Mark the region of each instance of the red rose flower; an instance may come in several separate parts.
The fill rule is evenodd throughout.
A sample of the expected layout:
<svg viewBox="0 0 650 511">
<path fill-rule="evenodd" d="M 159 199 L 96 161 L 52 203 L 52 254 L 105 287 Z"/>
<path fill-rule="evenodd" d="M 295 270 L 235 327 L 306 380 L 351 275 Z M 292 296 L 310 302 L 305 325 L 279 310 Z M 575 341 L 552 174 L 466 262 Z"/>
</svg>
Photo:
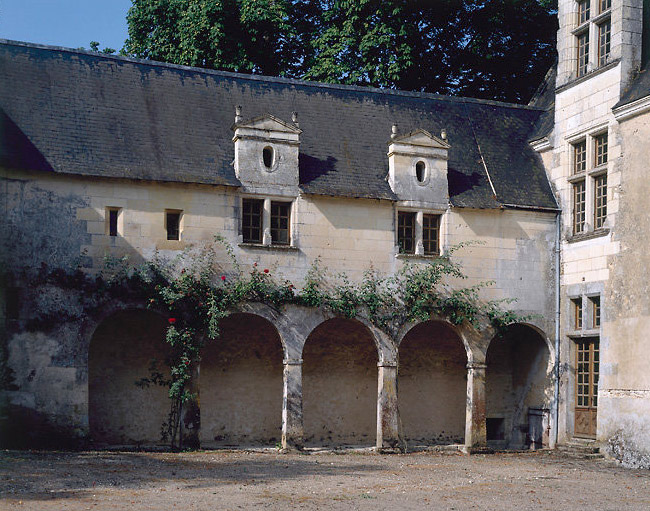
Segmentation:
<svg viewBox="0 0 650 511">
<path fill-rule="evenodd" d="M 268 269 L 264 269 L 264 273 L 267 273 L 268 275 L 269 271 Z"/>
<path fill-rule="evenodd" d="M 170 324 L 174 324 L 176 322 L 176 318 L 172 317 L 168 318 L 169 325 Z"/>
<path fill-rule="evenodd" d="M 221 278 L 222 281 L 225 281 L 226 280 L 226 276 L 224 275 L 222 275 Z"/>
</svg>

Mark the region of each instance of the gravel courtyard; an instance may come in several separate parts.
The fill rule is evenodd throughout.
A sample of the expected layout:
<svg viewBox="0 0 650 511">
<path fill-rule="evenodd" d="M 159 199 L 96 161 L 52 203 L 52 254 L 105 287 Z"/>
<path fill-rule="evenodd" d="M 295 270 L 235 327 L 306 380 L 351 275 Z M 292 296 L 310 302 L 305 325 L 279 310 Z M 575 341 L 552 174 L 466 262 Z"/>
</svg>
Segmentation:
<svg viewBox="0 0 650 511">
<path fill-rule="evenodd" d="M 0 451 L 0 509 L 71 510 L 142 510 L 335 509 L 357 509 L 526 510 L 588 509 L 609 510 L 650 510 L 650 471 L 624 469 L 608 461 L 570 459 L 544 452 L 466 456 L 461 454 L 419 453 L 404 455 L 386 455 L 349 453 L 281 454 L 276 452 L 216 451 L 174 454 L 166 453 L 82 452 L 36 452 Z"/>
</svg>

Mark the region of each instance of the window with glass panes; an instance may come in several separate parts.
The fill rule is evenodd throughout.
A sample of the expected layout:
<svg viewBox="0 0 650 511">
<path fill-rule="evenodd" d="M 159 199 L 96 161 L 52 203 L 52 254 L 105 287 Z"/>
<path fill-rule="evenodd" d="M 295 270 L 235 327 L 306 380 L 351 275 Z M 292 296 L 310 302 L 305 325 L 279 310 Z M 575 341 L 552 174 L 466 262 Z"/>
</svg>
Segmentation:
<svg viewBox="0 0 650 511">
<path fill-rule="evenodd" d="M 582 172 L 586 170 L 586 153 L 587 155 L 586 146 L 586 140 L 578 142 L 573 145 L 574 159 L 574 173 Z"/>
<path fill-rule="evenodd" d="M 165 220 L 167 235 L 167 240 L 180 240 L 180 223 L 181 211 L 167 211 Z"/>
<path fill-rule="evenodd" d="M 607 62 L 610 54 L 611 42 L 611 21 L 602 22 L 598 27 L 599 43 L 598 50 L 599 66 L 604 66 Z"/>
<path fill-rule="evenodd" d="M 611 8 L 611 0 L 599 0 L 599 13 L 602 13 Z"/>
<path fill-rule="evenodd" d="M 262 228 L 263 214 L 263 200 L 257 199 L 242 199 L 242 230 L 243 242 L 248 243 L 261 243 L 263 230 Z"/>
<path fill-rule="evenodd" d="M 573 325 L 574 329 L 578 330 L 582 329 L 583 323 L 583 315 L 582 298 L 572 299 L 573 317 Z"/>
<path fill-rule="evenodd" d="M 590 14 L 590 0 L 584 0 L 578 2 L 578 24 L 582 24 L 589 20 Z"/>
<path fill-rule="evenodd" d="M 424 255 L 433 255 L 439 253 L 439 239 L 440 215 L 424 214 L 423 217 L 423 239 Z"/>
<path fill-rule="evenodd" d="M 577 36 L 578 47 L 577 48 L 577 75 L 581 76 L 587 73 L 588 66 L 589 42 L 589 34 L 590 33 L 586 32 Z"/>
<path fill-rule="evenodd" d="M 598 340 L 585 340 L 577 343 L 576 378 L 576 403 L 578 407 L 597 407 L 597 401 L 599 374 L 599 344 Z"/>
<path fill-rule="evenodd" d="M 573 232 L 576 234 L 583 232 L 585 228 L 585 198 L 586 200 L 585 192 L 585 180 L 573 183 Z"/>
<path fill-rule="evenodd" d="M 600 326 L 601 307 L 600 306 L 600 296 L 590 298 L 592 309 L 592 328 L 599 328 Z"/>
<path fill-rule="evenodd" d="M 605 133 L 594 137 L 594 152 L 595 166 L 598 166 L 606 164 L 608 160 L 608 137 L 607 133 Z"/>
<path fill-rule="evenodd" d="M 602 228 L 607 216 L 607 174 L 594 178 L 594 229 Z"/>
<path fill-rule="evenodd" d="M 289 245 L 290 241 L 290 217 L 291 203 L 285 202 L 271 202 L 271 239 L 273 245 Z"/>
<path fill-rule="evenodd" d="M 415 249 L 415 218 L 416 214 L 413 212 L 398 212 L 398 242 L 400 253 L 414 253 Z"/>
</svg>

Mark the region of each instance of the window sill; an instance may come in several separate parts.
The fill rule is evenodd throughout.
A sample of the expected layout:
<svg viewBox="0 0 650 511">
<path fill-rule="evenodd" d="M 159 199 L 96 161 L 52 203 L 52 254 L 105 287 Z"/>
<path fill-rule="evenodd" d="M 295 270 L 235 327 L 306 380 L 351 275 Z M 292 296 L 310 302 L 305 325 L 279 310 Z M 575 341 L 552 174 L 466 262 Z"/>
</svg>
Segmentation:
<svg viewBox="0 0 650 511">
<path fill-rule="evenodd" d="M 610 228 L 601 228 L 590 232 L 582 233 L 569 236 L 565 239 L 569 243 L 573 243 L 587 240 L 605 236 L 610 233 Z"/>
<path fill-rule="evenodd" d="M 600 328 L 594 328 L 596 329 L 589 328 L 591 329 L 575 330 L 571 330 L 567 335 L 570 339 L 587 338 L 591 338 L 600 336 Z"/>
<path fill-rule="evenodd" d="M 440 258 L 440 254 L 418 254 L 404 253 L 400 253 L 396 255 L 396 259 L 417 259 L 432 260 Z"/>
<path fill-rule="evenodd" d="M 587 72 L 587 73 L 579 77 L 575 77 L 571 79 L 566 83 L 556 88 L 556 93 L 560 93 L 578 84 L 583 82 L 596 75 L 604 72 L 615 67 L 618 63 L 619 65 L 620 59 L 615 59 L 610 62 L 604 66 L 602 66 Z"/>
<path fill-rule="evenodd" d="M 254 243 L 247 243 L 243 242 L 238 244 L 238 247 L 248 249 L 254 249 L 272 251 L 291 252 L 295 252 L 300 251 L 298 247 L 291 245 L 266 245 Z"/>
</svg>

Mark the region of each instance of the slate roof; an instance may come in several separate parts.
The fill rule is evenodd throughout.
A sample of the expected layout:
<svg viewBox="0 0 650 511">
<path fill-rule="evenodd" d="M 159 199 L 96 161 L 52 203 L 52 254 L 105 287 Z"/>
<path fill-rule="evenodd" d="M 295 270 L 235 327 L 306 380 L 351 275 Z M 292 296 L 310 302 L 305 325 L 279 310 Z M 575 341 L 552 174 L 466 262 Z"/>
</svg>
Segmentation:
<svg viewBox="0 0 650 511">
<path fill-rule="evenodd" d="M 557 207 L 540 158 L 526 143 L 544 110 L 536 107 L 434 95 L 325 84 L 214 71 L 47 46 L 0 40 L 0 165 L 82 175 L 239 186 L 232 165 L 234 150 L 232 127 L 236 105 L 242 105 L 244 119 L 269 113 L 288 122 L 292 111 L 298 111 L 301 134 L 300 157 L 300 184 L 304 193 L 395 200 L 386 178 L 388 171 L 387 145 L 394 122 L 402 134 L 421 127 L 435 135 L 446 129 L 451 147 L 449 154 L 449 189 L 452 206 L 490 209 L 504 204 L 546 208 Z M 488 172 L 496 191 L 495 200 L 488 178 Z"/>
<path fill-rule="evenodd" d="M 648 96 L 650 96 L 650 71 L 647 64 L 632 80 L 626 89 L 624 90 L 620 100 L 613 108 L 616 108 L 633 102 Z"/>
<path fill-rule="evenodd" d="M 544 80 L 537 90 L 529 104 L 536 107 L 544 109 L 544 113 L 537 120 L 529 137 L 529 141 L 534 141 L 550 135 L 554 127 L 555 101 L 555 94 L 557 71 L 556 62 L 549 70 L 546 75 Z"/>
</svg>

